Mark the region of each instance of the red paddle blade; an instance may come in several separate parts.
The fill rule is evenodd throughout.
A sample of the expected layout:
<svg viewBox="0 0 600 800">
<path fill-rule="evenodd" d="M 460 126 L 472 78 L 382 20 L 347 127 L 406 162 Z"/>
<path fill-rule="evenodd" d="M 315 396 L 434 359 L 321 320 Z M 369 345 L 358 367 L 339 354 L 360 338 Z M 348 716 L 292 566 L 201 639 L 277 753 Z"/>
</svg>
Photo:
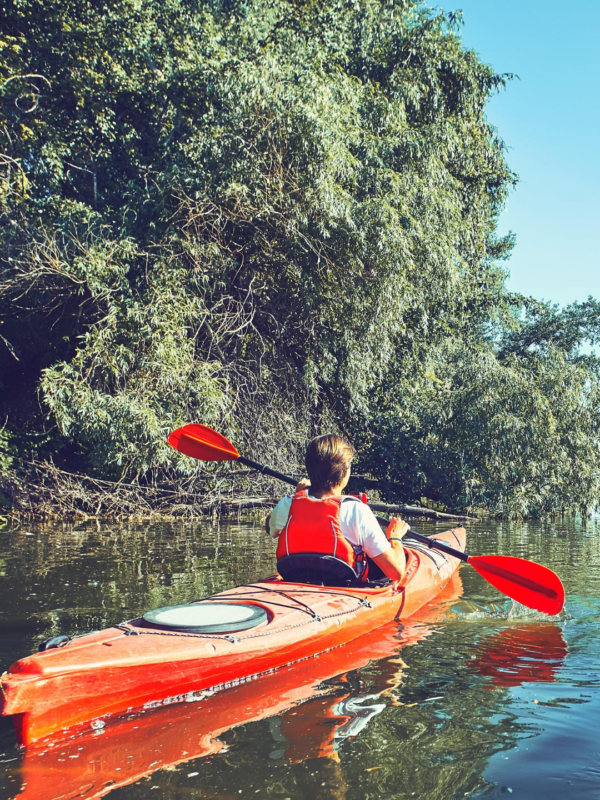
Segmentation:
<svg viewBox="0 0 600 800">
<path fill-rule="evenodd" d="M 468 562 L 490 583 L 500 591 L 523 605 L 550 615 L 558 614 L 563 609 L 565 596 L 563 585 L 557 575 L 549 569 L 534 562 L 514 557 L 493 555 L 491 556 L 470 556 Z"/>
<path fill-rule="evenodd" d="M 221 434 L 202 424 L 188 424 L 171 433 L 168 437 L 168 443 L 176 450 L 195 459 L 207 461 L 234 461 L 239 458 L 239 454 L 235 447 Z"/>
</svg>

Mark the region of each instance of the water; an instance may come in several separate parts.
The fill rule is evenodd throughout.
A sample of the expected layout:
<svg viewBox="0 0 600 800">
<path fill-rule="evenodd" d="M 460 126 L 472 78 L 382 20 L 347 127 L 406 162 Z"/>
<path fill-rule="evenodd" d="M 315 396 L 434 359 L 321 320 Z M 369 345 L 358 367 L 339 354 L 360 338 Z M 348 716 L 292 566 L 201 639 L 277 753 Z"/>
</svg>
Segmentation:
<svg viewBox="0 0 600 800">
<path fill-rule="evenodd" d="M 562 577 L 567 593 L 566 611 L 553 620 L 512 604 L 467 566 L 460 570 L 461 581 L 438 607 L 394 631 L 380 632 L 350 647 L 192 703 L 179 704 L 133 716 L 47 751 L 18 752 L 9 720 L 0 720 L 0 799 L 49 800 L 111 796 L 111 800 L 207 798 L 273 798 L 284 800 L 407 798 L 446 800 L 463 797 L 592 800 L 600 797 L 600 741 L 595 733 L 600 712 L 600 522 L 564 521 L 544 524 L 481 523 L 469 528 L 469 552 L 515 555 L 545 563 Z M 50 636 L 104 628 L 151 608 L 185 602 L 271 573 L 274 547 L 257 524 L 201 524 L 135 524 L 27 525 L 0 530 L 0 671 Z M 435 525 L 421 524 L 424 533 L 434 533 Z"/>
</svg>

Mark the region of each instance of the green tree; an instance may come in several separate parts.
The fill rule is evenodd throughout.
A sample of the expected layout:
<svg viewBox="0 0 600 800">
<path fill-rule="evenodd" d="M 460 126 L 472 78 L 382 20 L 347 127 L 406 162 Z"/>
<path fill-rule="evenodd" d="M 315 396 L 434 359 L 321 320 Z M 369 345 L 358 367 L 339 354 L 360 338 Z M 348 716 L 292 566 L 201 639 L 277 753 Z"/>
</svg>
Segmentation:
<svg viewBox="0 0 600 800">
<path fill-rule="evenodd" d="M 438 384 L 452 387 L 463 372 L 479 402 L 480 451 L 493 430 L 484 393 L 494 394 L 512 365 L 515 387 L 550 386 L 566 368 L 577 371 L 573 391 L 593 394 L 595 373 L 558 339 L 570 336 L 568 317 L 558 315 L 553 335 L 538 303 L 538 322 L 521 323 L 524 302 L 507 295 L 500 261 L 509 254 L 513 237 L 497 238 L 496 220 L 515 178 L 505 162 L 503 143 L 484 115 L 486 100 L 507 82 L 460 43 L 458 16 L 430 10 L 417 0 L 325 2 L 244 0 L 164 1 L 119 0 L 104 8 L 88 0 L 7 3 L 0 61 L 4 142 L 0 253 L 0 379 L 4 387 L 0 409 L 25 450 L 98 475 L 148 481 L 194 468 L 165 447 L 166 432 L 193 419 L 220 426 L 243 448 L 282 465 L 297 458 L 309 434 L 336 425 L 360 441 L 363 465 L 376 476 L 401 484 L 405 500 L 435 488 L 445 503 L 527 511 L 511 498 L 516 490 L 489 467 L 458 470 L 465 457 L 458 412 L 436 444 L 435 405 L 446 401 Z M 590 481 L 564 499 L 589 507 Z M 533 360 L 525 337 L 551 337 Z M 562 471 L 552 486 L 557 498 L 567 489 Z M 592 423 L 579 433 L 593 450 Z M 588 324 L 598 327 L 591 303 Z"/>
</svg>

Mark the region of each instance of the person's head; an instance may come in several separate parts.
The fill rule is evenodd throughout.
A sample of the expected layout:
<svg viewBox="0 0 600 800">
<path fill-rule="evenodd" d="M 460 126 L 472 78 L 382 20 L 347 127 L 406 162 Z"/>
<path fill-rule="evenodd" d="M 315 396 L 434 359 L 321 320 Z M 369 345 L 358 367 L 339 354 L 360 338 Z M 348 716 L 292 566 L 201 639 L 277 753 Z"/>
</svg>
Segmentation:
<svg viewBox="0 0 600 800">
<path fill-rule="evenodd" d="M 327 434 L 313 439 L 308 445 L 305 458 L 305 464 L 311 483 L 312 491 L 326 492 L 337 486 L 346 485 L 350 472 L 351 462 L 355 452 L 353 446 L 341 437 L 334 434 Z"/>
</svg>

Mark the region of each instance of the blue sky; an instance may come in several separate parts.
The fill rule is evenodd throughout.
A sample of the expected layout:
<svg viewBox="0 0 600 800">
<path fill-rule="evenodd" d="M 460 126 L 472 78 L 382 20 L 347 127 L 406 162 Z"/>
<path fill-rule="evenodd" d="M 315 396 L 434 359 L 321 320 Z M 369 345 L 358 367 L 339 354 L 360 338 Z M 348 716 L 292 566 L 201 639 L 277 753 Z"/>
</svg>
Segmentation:
<svg viewBox="0 0 600 800">
<path fill-rule="evenodd" d="M 510 167 L 520 176 L 520 183 L 511 195 L 500 222 L 500 232 L 515 231 L 518 243 L 507 265 L 510 272 L 508 289 L 563 305 L 592 296 L 600 297 L 600 0 L 580 0 L 571 4 L 550 0 L 444 0 L 436 5 L 446 11 L 462 9 L 464 15 L 463 42 L 499 73 L 512 72 L 520 76 L 489 103 L 487 115 L 509 147 L 507 156 Z"/>
</svg>

